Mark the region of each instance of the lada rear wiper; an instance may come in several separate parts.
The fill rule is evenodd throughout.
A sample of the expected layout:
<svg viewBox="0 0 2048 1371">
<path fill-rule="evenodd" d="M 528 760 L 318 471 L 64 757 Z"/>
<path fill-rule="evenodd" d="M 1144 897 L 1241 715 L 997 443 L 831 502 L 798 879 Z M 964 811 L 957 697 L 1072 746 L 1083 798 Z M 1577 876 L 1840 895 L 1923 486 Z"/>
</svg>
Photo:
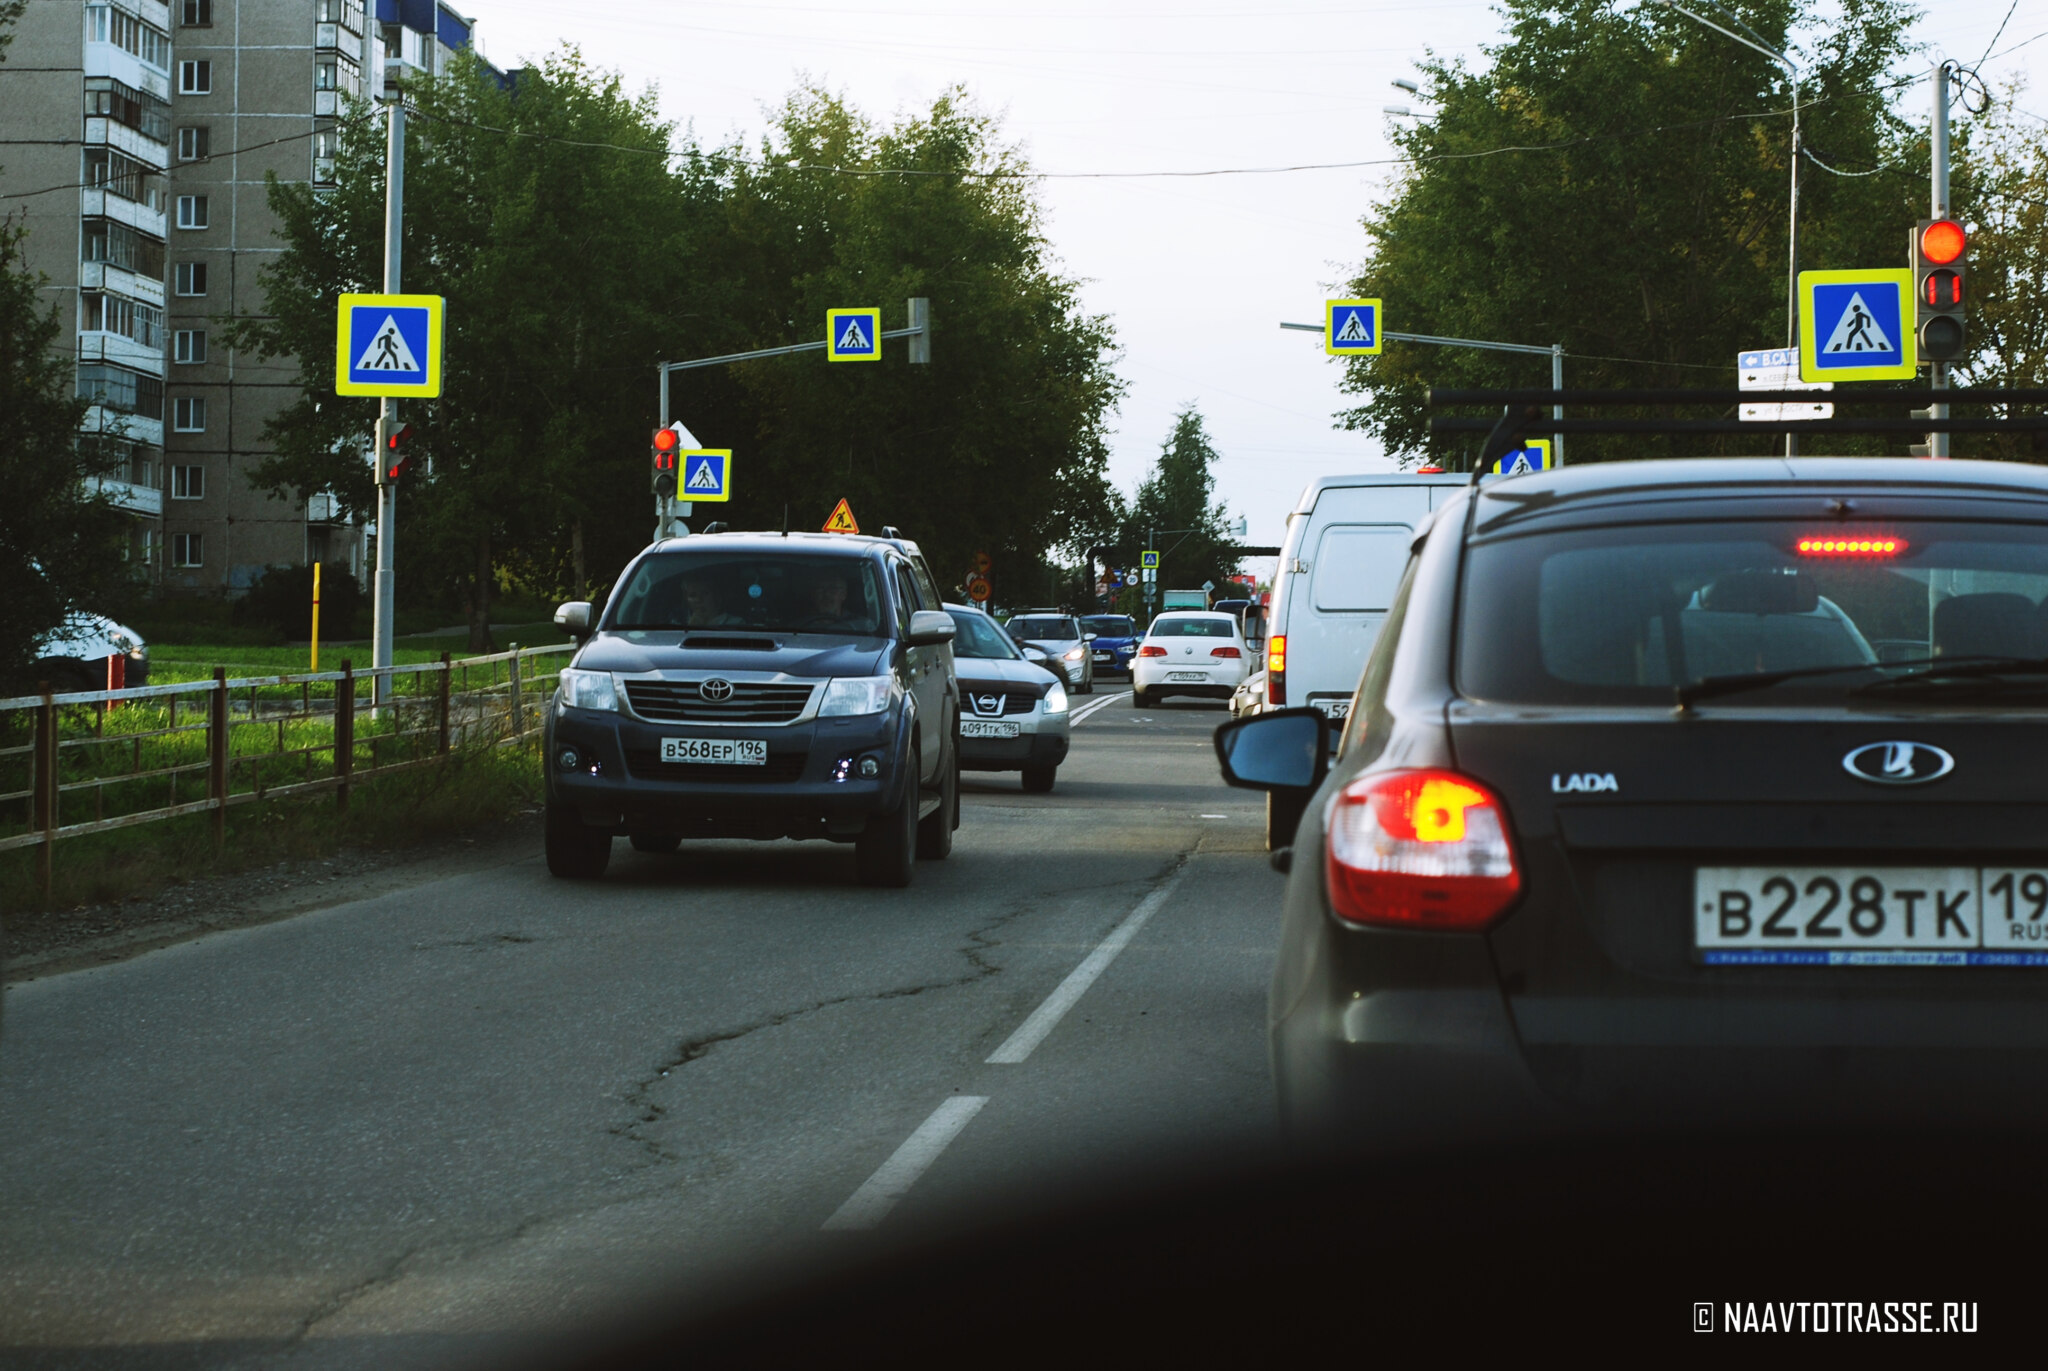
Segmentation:
<svg viewBox="0 0 2048 1371">
<path fill-rule="evenodd" d="M 1683 714 L 1697 701 L 1768 687 L 1787 680 L 1861 671 L 1932 666 L 1942 663 L 1956 663 L 1980 660 L 1975 658 L 1941 658 L 1926 657 L 1889 662 L 1863 662 L 1798 668 L 1767 672 L 1726 674 L 1706 677 L 1678 686 L 1674 692 L 1677 713 Z"/>
</svg>

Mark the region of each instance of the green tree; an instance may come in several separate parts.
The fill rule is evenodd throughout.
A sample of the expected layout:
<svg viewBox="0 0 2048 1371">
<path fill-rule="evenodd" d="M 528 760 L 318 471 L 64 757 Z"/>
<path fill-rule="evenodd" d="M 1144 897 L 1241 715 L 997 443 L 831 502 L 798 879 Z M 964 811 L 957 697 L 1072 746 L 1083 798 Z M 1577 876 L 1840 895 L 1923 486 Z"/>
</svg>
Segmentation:
<svg viewBox="0 0 2048 1371">
<path fill-rule="evenodd" d="M 2048 296 L 2048 149 L 2017 108 L 2019 89 L 1994 100 L 1989 118 L 1964 154 L 1974 193 L 1951 201 L 1970 225 L 1968 339 L 1974 351 L 1973 361 L 1959 369 L 1958 384 L 2019 388 L 2048 388 L 2048 320 L 2039 303 Z M 1951 440 L 1954 455 L 2048 463 L 2048 433 L 1956 435 Z"/>
<path fill-rule="evenodd" d="M 1220 502 L 1211 503 L 1214 489 L 1213 465 L 1220 459 L 1197 409 L 1191 404 L 1179 411 L 1150 476 L 1139 486 L 1126 517 L 1120 546 L 1136 550 L 1155 547 L 1161 554 L 1158 583 L 1161 588 L 1192 589 L 1211 581 L 1219 585 L 1237 572 L 1239 559 L 1226 549 L 1235 541 L 1226 530 L 1226 510 Z"/>
<path fill-rule="evenodd" d="M 500 582 L 514 575 L 549 588 L 572 589 L 583 577 L 574 550 L 611 569 L 644 543 L 654 517 L 647 491 L 647 435 L 655 423 L 652 366 L 691 309 L 690 238 L 716 205 L 716 190 L 700 167 L 672 174 L 667 164 L 672 127 L 657 120 L 651 93 L 629 98 L 616 75 L 593 73 L 572 48 L 523 73 L 512 91 L 471 59 L 441 78 L 410 85 L 403 288 L 447 297 L 443 396 L 402 406 L 419 458 L 400 495 L 399 580 L 415 596 L 452 586 L 469 623 L 472 650 L 490 648 L 488 611 Z M 284 250 L 265 274 L 270 315 L 238 320 L 233 345 L 298 361 L 303 394 L 268 429 L 278 452 L 253 477 L 277 492 L 333 491 L 354 511 L 375 510 L 371 472 L 362 457 L 374 427 L 378 402 L 332 395 L 333 329 L 338 294 L 380 288 L 385 194 L 383 120 L 363 110 L 346 125 L 332 192 L 272 181 L 269 200 L 281 218 Z"/>
<path fill-rule="evenodd" d="M 1364 217 L 1370 256 L 1349 290 L 1386 301 L 1389 328 L 1409 332 L 1567 347 L 1569 387 L 1732 385 L 1735 352 L 1785 338 L 1790 80 L 1776 63 L 1672 10 L 1611 0 L 1501 0 L 1507 32 L 1482 71 L 1439 59 L 1422 64 L 1433 116 L 1393 135 L 1411 164 L 1387 198 Z M 1912 12 L 1894 0 L 1740 0 L 1731 7 L 1772 47 L 1803 41 L 1802 138 L 1814 155 L 1851 177 L 1803 166 L 1799 212 L 1800 260 L 1807 269 L 1900 263 L 1905 234 L 1925 200 L 1924 132 L 1898 117 L 1896 69 Z M 1369 398 L 1340 422 L 1379 435 L 1392 451 L 1458 462 L 1479 440 L 1430 437 L 1425 387 L 1546 386 L 1548 368 L 1532 357 L 1391 342 L 1380 355 L 1345 360 L 1344 390 Z M 1755 439 L 1574 438 L 1571 461 L 1703 451 L 1757 451 Z"/>
</svg>

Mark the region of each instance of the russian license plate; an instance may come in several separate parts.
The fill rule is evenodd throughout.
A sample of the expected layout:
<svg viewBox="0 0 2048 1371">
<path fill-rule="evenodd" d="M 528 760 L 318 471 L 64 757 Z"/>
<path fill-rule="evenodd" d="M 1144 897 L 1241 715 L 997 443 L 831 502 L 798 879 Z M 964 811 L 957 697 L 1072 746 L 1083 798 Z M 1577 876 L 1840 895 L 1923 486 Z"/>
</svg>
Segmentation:
<svg viewBox="0 0 2048 1371">
<path fill-rule="evenodd" d="M 1316 707 L 1333 720 L 1343 720 L 1348 718 L 1351 707 L 1351 699 L 1321 699 L 1310 702 Z"/>
<path fill-rule="evenodd" d="M 1092 655 L 1094 661 L 1099 662 L 1108 662 L 1113 660 L 1113 653 L 1106 651 L 1095 651 Z"/>
<path fill-rule="evenodd" d="M 767 765 L 768 755 L 766 741 L 756 739 L 669 738 L 662 739 L 661 760 L 665 763 L 748 765 Z"/>
<path fill-rule="evenodd" d="M 961 720 L 960 733 L 963 738 L 1016 738 L 1020 731 L 1019 723 L 1012 721 Z"/>
<path fill-rule="evenodd" d="M 1709 965 L 2048 965 L 2048 870 L 1998 867 L 1710 867 L 1697 869 L 1695 884 L 1695 951 Z"/>
<path fill-rule="evenodd" d="M 1166 679 L 1171 682 L 1204 682 L 1208 680 L 1207 672 L 1195 671 L 1173 671 L 1166 674 Z"/>
</svg>

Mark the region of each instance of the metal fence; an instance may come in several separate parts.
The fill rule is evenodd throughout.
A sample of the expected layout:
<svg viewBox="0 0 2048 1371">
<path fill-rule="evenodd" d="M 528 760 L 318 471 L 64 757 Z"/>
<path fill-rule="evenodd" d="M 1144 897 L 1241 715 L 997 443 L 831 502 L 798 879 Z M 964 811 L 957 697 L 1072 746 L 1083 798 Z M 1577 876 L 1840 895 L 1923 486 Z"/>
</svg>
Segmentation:
<svg viewBox="0 0 2048 1371">
<path fill-rule="evenodd" d="M 345 812 L 353 787 L 374 777 L 436 763 L 456 749 L 527 740 L 533 734 L 572 644 L 559 644 L 464 659 L 356 671 L 345 660 L 340 671 L 229 679 L 221 667 L 210 680 L 101 691 L 51 693 L 0 700 L 0 851 L 38 846 L 40 888 L 49 897 L 56 844 L 61 840 L 209 812 L 216 850 L 224 840 L 227 809 L 251 802 L 330 791 Z"/>
</svg>

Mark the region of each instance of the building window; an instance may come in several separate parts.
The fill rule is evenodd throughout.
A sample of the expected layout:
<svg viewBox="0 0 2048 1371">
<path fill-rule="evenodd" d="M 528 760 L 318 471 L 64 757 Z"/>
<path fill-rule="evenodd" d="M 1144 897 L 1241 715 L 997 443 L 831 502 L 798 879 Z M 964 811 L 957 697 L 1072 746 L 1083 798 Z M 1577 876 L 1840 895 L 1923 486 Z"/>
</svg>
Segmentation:
<svg viewBox="0 0 2048 1371">
<path fill-rule="evenodd" d="M 89 188 L 103 190 L 160 212 L 164 208 L 162 174 L 154 168 L 117 150 L 103 147 L 87 147 L 84 153 L 85 183 Z"/>
<path fill-rule="evenodd" d="M 210 27 L 212 23 L 212 0 L 181 0 L 180 9 L 180 24 L 184 27 Z"/>
<path fill-rule="evenodd" d="M 209 197 L 201 195 L 184 195 L 177 198 L 177 227 L 181 229 L 203 229 L 208 226 L 209 210 Z"/>
<path fill-rule="evenodd" d="M 316 0 L 316 21 L 323 23 L 338 23 L 359 33 L 364 30 L 365 7 L 360 0 Z"/>
<path fill-rule="evenodd" d="M 204 467 L 197 465 L 172 465 L 171 498 L 182 500 L 198 500 L 204 498 Z"/>
<path fill-rule="evenodd" d="M 359 94 L 360 87 L 359 70 L 357 64 L 344 57 L 329 55 L 315 58 L 315 90 L 320 91 L 342 91 Z"/>
<path fill-rule="evenodd" d="M 203 330 L 175 330 L 173 357 L 174 362 L 181 364 L 199 364 L 207 361 L 207 333 Z"/>
<path fill-rule="evenodd" d="M 110 77 L 87 77 L 85 81 L 85 112 L 88 117 L 104 117 L 136 129 L 155 142 L 166 142 L 169 137 L 169 106 L 164 100 L 136 89 Z"/>
<path fill-rule="evenodd" d="M 174 290 L 175 294 L 186 297 L 204 297 L 208 294 L 207 263 L 187 261 L 176 263 Z"/>
<path fill-rule="evenodd" d="M 83 260 L 119 267 L 161 283 L 165 268 L 165 245 L 157 239 L 144 235 L 129 225 L 105 219 L 94 218 L 83 221 Z"/>
<path fill-rule="evenodd" d="M 87 41 L 107 42 L 119 47 L 151 66 L 167 71 L 170 57 L 170 43 L 168 34 L 127 11 L 102 4 L 89 4 L 85 9 Z"/>
<path fill-rule="evenodd" d="M 206 126 L 186 126 L 177 129 L 177 156 L 180 161 L 187 162 L 203 160 L 209 156 L 210 142 L 210 129 Z"/>
<path fill-rule="evenodd" d="M 207 60 L 185 60 L 178 63 L 178 93 L 185 95 L 199 95 L 210 94 L 212 90 L 211 62 Z"/>
<path fill-rule="evenodd" d="M 121 367 L 100 363 L 91 363 L 79 366 L 78 391 L 79 398 L 115 411 L 160 421 L 163 417 L 164 387 L 160 378 L 140 374 Z"/>
<path fill-rule="evenodd" d="M 85 290 L 81 295 L 81 331 L 119 334 L 145 346 L 155 348 L 161 346 L 163 315 L 161 309 L 120 296 Z"/>
<path fill-rule="evenodd" d="M 204 397 L 190 396 L 180 396 L 173 399 L 173 431 L 184 433 L 200 433 L 206 430 L 206 401 Z"/>
<path fill-rule="evenodd" d="M 203 535 L 196 533 L 173 533 L 170 538 L 172 565 L 178 567 L 199 567 L 203 565 Z"/>
</svg>

